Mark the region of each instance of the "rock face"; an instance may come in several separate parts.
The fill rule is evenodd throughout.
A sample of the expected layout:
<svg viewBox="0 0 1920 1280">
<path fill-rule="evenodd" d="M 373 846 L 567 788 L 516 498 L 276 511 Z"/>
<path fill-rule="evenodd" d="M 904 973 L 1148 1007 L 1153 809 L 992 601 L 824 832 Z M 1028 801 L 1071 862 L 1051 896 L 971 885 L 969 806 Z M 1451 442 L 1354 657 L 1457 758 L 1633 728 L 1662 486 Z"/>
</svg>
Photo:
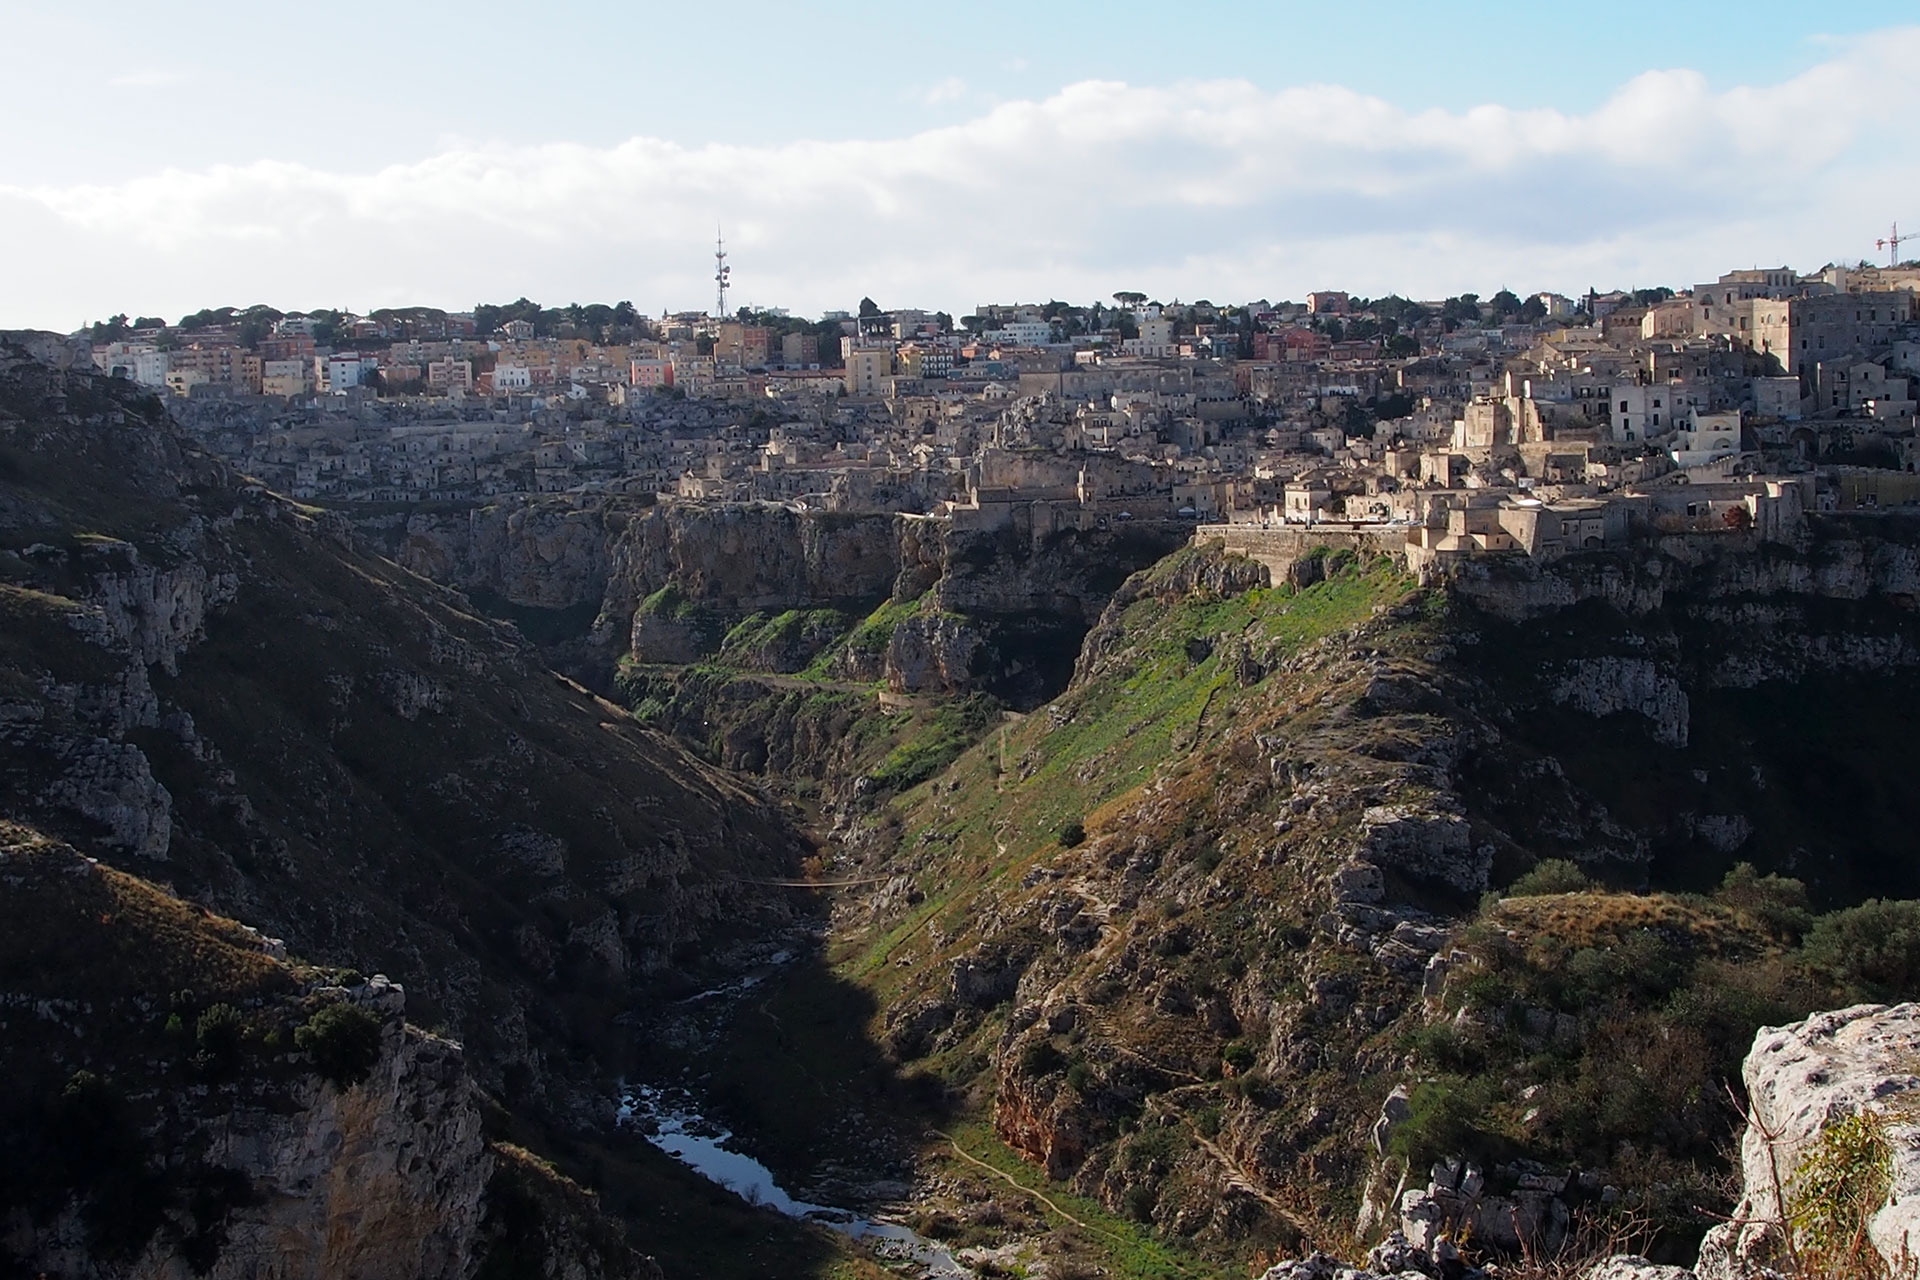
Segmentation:
<svg viewBox="0 0 1920 1280">
<path fill-rule="evenodd" d="M 1553 700 L 1596 718 L 1624 711 L 1644 717 L 1650 724 L 1654 740 L 1669 747 L 1686 747 L 1690 712 L 1687 696 L 1677 680 L 1649 660 L 1618 657 L 1604 657 L 1574 661 L 1555 678 L 1550 694 Z"/>
<path fill-rule="evenodd" d="M 386 1011 L 382 1054 L 366 1081 L 345 1091 L 311 1076 L 280 1109 L 229 1112 L 208 1127 L 206 1159 L 215 1164 L 244 1171 L 257 1192 L 257 1204 L 234 1209 L 225 1226 L 225 1244 L 208 1276 L 229 1280 L 272 1275 L 298 1280 L 344 1277 L 455 1280 L 470 1273 L 492 1161 L 483 1148 L 479 1110 L 459 1046 L 406 1026 L 397 1008 Z M 151 1255 L 128 1275 L 169 1275 L 171 1259 Z"/>
<path fill-rule="evenodd" d="M 394 549 L 397 562 L 425 577 L 493 595 L 509 603 L 531 609 L 561 610 L 600 602 L 610 568 L 610 542 L 630 515 L 627 505 L 616 500 L 555 498 L 540 500 L 509 500 L 454 515 L 416 515 L 409 517 Z"/>
<path fill-rule="evenodd" d="M 925 611 L 900 623 L 893 643 L 877 649 L 878 669 L 844 672 L 851 680 L 883 679 L 902 692 L 991 692 L 1017 703 L 1035 703 L 1064 686 L 1081 638 L 1123 579 L 1179 545 L 1187 526 L 1159 525 L 1060 534 L 1042 544 L 1006 533 L 955 531 L 948 523 L 909 515 L 797 512 L 777 503 L 699 504 L 618 496 L 553 496 L 509 500 L 455 513 L 369 519 L 362 527 L 409 569 L 462 590 L 527 627 L 562 667 L 596 687 L 607 687 L 615 660 L 626 653 L 643 662 L 684 664 L 711 656 L 730 627 L 756 612 L 836 608 L 862 615 L 884 600 L 903 604 L 927 598 Z M 685 604 L 678 618 L 647 612 L 643 604 L 667 589 Z"/>
<path fill-rule="evenodd" d="M 0 1053 L 10 1088 L 0 1125 L 0 1259 L 25 1273 L 136 1279 L 186 1276 L 458 1280 L 475 1268 L 492 1161 L 483 1144 L 478 1099 L 459 1045 L 407 1024 L 405 991 L 382 976 L 339 984 L 319 972 L 286 964 L 281 943 L 193 907 L 138 877 L 115 872 L 28 827 L 0 823 L 0 1001 L 8 1025 Z M 326 1077 L 294 1028 L 323 1012 L 350 1026 Z M 252 1030 L 225 1041 L 203 1029 L 222 1016 Z M 178 1030 L 163 1029 L 154 1010 L 170 1004 L 188 1013 Z"/>
</svg>

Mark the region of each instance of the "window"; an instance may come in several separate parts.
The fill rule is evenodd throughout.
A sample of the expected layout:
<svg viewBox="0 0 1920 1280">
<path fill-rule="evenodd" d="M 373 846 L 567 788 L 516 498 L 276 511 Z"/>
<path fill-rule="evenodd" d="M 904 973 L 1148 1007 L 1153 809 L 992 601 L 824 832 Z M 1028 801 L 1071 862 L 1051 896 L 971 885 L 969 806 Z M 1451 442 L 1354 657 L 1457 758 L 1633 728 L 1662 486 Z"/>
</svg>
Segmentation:
<svg viewBox="0 0 1920 1280">
<path fill-rule="evenodd" d="M 1624 415 L 1628 410 L 1628 402 L 1624 400 L 1620 402 L 1619 411 Z"/>
</svg>

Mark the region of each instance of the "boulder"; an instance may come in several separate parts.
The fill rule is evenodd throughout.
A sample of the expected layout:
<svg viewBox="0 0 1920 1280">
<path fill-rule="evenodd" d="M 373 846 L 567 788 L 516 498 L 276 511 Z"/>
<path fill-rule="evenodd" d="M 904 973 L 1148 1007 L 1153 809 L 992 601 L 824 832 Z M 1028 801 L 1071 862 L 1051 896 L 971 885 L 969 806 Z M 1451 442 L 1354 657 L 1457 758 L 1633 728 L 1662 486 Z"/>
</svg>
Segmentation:
<svg viewBox="0 0 1920 1280">
<path fill-rule="evenodd" d="M 1643 1257 L 1632 1255 L 1618 1255 L 1596 1265 L 1583 1273 L 1582 1280 L 1696 1280 L 1693 1272 L 1680 1267 L 1653 1263 Z"/>
<path fill-rule="evenodd" d="M 1491 848 L 1474 848 L 1468 822 L 1457 814 L 1427 811 L 1399 805 L 1376 805 L 1364 811 L 1362 839 L 1367 861 L 1419 879 L 1436 881 L 1464 893 L 1481 893 L 1488 887 L 1491 868 Z"/>
<path fill-rule="evenodd" d="M 1795 1172 L 1808 1150 L 1831 1125 L 1862 1112 L 1877 1114 L 1886 1125 L 1891 1155 L 1889 1189 L 1884 1204 L 1868 1218 L 1868 1238 L 1890 1268 L 1920 1249 L 1920 1122 L 1911 1106 L 1920 1096 L 1920 1003 L 1863 1005 L 1816 1014 L 1789 1026 L 1760 1029 L 1742 1069 L 1751 1109 L 1741 1148 L 1744 1194 L 1730 1222 L 1709 1230 L 1696 1271 L 1701 1280 L 1750 1280 L 1778 1256 L 1783 1208 L 1774 1188 L 1783 1186 L 1790 1204 L 1795 1194 Z"/>
</svg>

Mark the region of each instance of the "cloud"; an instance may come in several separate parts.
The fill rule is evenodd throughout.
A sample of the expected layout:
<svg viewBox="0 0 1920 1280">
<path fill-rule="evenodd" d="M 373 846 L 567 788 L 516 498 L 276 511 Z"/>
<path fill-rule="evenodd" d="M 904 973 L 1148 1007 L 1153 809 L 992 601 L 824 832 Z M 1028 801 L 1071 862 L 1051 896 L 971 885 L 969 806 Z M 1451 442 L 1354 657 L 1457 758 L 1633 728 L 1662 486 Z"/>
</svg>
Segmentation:
<svg viewBox="0 0 1920 1280">
<path fill-rule="evenodd" d="M 414 162 L 349 173 L 282 160 L 156 172 L 123 181 L 63 186 L 0 186 L 0 237 L 36 250 L 14 256 L 0 300 L 0 323 L 69 325 L 113 310 L 182 312 L 233 301 L 368 307 L 416 301 L 452 306 L 523 294 L 548 302 L 630 298 L 644 310 L 701 305 L 707 296 L 713 226 L 725 223 L 739 301 L 816 312 L 869 294 L 884 304 L 962 309 L 993 298 L 1092 298 L 1135 287 L 1158 297 L 1283 298 L 1324 287 L 1433 296 L 1453 291 L 1692 283 L 1735 265 L 1786 261 L 1816 267 L 1841 244 L 1867 255 L 1882 223 L 1920 205 L 1920 166 L 1909 132 L 1881 126 L 1920 111 L 1920 27 L 1848 43 L 1809 71 L 1777 84 L 1716 89 L 1687 69 L 1640 74 L 1584 115 L 1490 104 L 1463 111 L 1408 111 L 1338 84 L 1268 91 L 1238 80 L 1139 86 L 1091 80 L 904 137 L 689 147 L 647 136 L 600 148 L 568 143 L 523 147 L 460 142 Z"/>
<path fill-rule="evenodd" d="M 959 100 L 967 94 L 969 86 L 965 80 L 956 76 L 949 76 L 927 90 L 922 99 L 929 105 L 939 105 Z"/>
</svg>

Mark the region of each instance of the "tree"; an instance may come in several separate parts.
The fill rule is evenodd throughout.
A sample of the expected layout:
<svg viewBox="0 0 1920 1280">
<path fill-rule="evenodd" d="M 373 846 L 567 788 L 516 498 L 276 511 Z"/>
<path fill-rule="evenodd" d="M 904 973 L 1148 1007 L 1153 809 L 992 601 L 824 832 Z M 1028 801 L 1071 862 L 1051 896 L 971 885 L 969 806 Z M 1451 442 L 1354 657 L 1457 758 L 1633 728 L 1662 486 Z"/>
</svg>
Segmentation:
<svg viewBox="0 0 1920 1280">
<path fill-rule="evenodd" d="M 120 313 L 103 322 L 96 322 L 90 326 L 91 341 L 96 344 L 110 343 L 123 340 L 130 330 L 128 316 L 124 313 Z"/>
<path fill-rule="evenodd" d="M 260 342 L 272 333 L 273 322 L 264 313 L 250 312 L 240 323 L 237 336 L 241 345 L 249 350 L 257 349 Z"/>
<path fill-rule="evenodd" d="M 1399 295 L 1388 295 L 1373 300 L 1363 308 L 1384 322 L 1391 322 L 1396 326 L 1395 331 L 1412 328 L 1427 318 L 1427 313 L 1420 305 Z"/>
<path fill-rule="evenodd" d="M 1123 307 L 1135 307 L 1146 301 L 1146 295 L 1140 292 L 1132 291 L 1117 291 L 1111 296 Z"/>
<path fill-rule="evenodd" d="M 1387 340 L 1385 347 L 1386 353 L 1393 357 L 1412 357 L 1420 355 L 1420 346 L 1418 340 L 1407 334 L 1397 334 Z"/>
<path fill-rule="evenodd" d="M 951 333 L 954 323 L 951 315 L 943 311 L 939 311 L 935 313 L 934 319 L 940 333 Z"/>
<path fill-rule="evenodd" d="M 355 1005 L 331 1002 L 317 1010 L 294 1034 L 296 1048 L 310 1055 L 317 1072 L 343 1090 L 364 1080 L 378 1060 L 381 1048 L 381 1022 L 375 1015 Z"/>
<path fill-rule="evenodd" d="M 977 314 L 971 314 L 960 317 L 960 322 L 969 334 L 977 336 L 984 331 L 986 324 L 984 318 Z"/>
<path fill-rule="evenodd" d="M 235 316 L 236 308 L 229 306 L 218 308 L 209 308 L 184 316 L 181 320 L 178 327 L 184 331 L 192 332 L 223 325 L 231 321 Z"/>
<path fill-rule="evenodd" d="M 1116 326 L 1120 335 L 1123 340 L 1139 338 L 1139 325 L 1131 311 L 1121 311 L 1116 314 Z"/>
<path fill-rule="evenodd" d="M 1920 976 L 1920 902 L 1870 899 L 1857 907 L 1837 911 L 1816 920 L 1802 947 L 1809 966 L 1875 998 L 1903 996 L 1911 992 Z"/>
<path fill-rule="evenodd" d="M 1499 316 L 1507 316 L 1517 314 L 1521 309 L 1521 300 L 1509 290 L 1503 288 L 1492 297 L 1490 304 L 1495 314 Z"/>
<path fill-rule="evenodd" d="M 1547 305 L 1537 296 L 1527 298 L 1520 310 L 1520 318 L 1527 323 L 1535 323 L 1546 317 L 1548 310 Z"/>
</svg>

